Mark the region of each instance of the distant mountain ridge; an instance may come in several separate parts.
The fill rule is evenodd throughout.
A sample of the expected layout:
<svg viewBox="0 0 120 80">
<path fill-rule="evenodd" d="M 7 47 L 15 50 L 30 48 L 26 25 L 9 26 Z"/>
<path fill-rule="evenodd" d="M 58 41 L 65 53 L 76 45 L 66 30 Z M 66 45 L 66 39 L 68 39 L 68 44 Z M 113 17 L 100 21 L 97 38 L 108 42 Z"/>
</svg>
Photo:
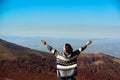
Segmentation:
<svg viewBox="0 0 120 80">
<path fill-rule="evenodd" d="M 57 80 L 56 73 L 56 68 L 55 57 L 52 55 L 46 52 L 35 50 L 25 47 L 23 47 L 19 45 L 0 39 L 0 80 Z M 101 53 L 82 53 L 79 55 L 78 62 L 78 76 L 76 76 L 77 80 L 120 80 L 120 59 L 112 56 Z"/>
<path fill-rule="evenodd" d="M 52 46 L 59 50 L 60 50 L 64 49 L 62 48 L 65 43 L 70 43 L 73 47 L 74 49 L 78 48 L 83 45 L 84 45 L 84 43 L 88 40 L 92 40 L 93 42 L 94 43 L 90 45 L 84 52 L 101 52 L 112 55 L 112 56 L 119 57 L 120 59 L 120 53 L 119 55 L 120 49 L 119 50 L 120 46 L 120 39 L 118 38 L 119 39 L 115 38 L 80 38 L 82 37 L 74 38 L 59 38 L 45 37 L 41 36 L 33 37 L 29 37 L 25 36 L 27 37 L 14 36 L 4 35 L 0 35 L 0 38 L 16 44 L 22 45 L 22 46 L 31 48 L 36 50 L 40 50 L 47 51 L 47 49 L 40 45 L 40 40 L 43 39 L 47 41 L 50 45 L 54 45 Z"/>
</svg>

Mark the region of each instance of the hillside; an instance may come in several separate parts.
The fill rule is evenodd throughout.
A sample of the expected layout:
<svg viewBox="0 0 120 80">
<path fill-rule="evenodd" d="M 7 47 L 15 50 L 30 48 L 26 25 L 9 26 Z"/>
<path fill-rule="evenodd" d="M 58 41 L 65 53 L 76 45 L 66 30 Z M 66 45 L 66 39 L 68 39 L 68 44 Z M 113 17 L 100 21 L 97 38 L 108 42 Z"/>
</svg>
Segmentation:
<svg viewBox="0 0 120 80">
<path fill-rule="evenodd" d="M 52 80 L 51 76 L 53 76 L 53 78 L 56 78 L 55 73 L 55 60 L 54 56 L 50 55 L 47 53 L 46 52 L 38 51 L 28 48 L 17 45 L 0 39 L 0 80 L 40 80 L 38 79 L 44 80 L 48 78 L 49 76 L 50 77 L 49 80 Z M 47 75 L 48 77 L 46 77 Z"/>
<path fill-rule="evenodd" d="M 55 68 L 56 66 L 55 61 L 55 57 L 52 55 L 46 52 L 34 50 L 29 48 L 20 46 L 13 43 L 8 42 L 4 40 L 0 39 L 0 80 L 49 80 L 57 80 L 56 74 L 56 70 Z M 101 53 L 81 53 L 78 59 L 78 66 L 79 64 L 78 71 L 78 76 L 76 76 L 77 80 L 120 80 L 120 59 L 118 58 L 112 57 L 112 56 Z"/>
</svg>

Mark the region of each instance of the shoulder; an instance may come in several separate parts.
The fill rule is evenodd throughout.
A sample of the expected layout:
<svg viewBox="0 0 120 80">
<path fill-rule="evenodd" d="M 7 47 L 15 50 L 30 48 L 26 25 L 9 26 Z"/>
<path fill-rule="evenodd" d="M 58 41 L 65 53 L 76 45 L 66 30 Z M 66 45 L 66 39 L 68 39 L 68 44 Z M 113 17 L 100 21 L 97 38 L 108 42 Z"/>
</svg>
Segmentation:
<svg viewBox="0 0 120 80">
<path fill-rule="evenodd" d="M 72 52 L 74 53 L 72 54 L 76 55 L 80 54 L 80 50 L 78 49 Z"/>
</svg>

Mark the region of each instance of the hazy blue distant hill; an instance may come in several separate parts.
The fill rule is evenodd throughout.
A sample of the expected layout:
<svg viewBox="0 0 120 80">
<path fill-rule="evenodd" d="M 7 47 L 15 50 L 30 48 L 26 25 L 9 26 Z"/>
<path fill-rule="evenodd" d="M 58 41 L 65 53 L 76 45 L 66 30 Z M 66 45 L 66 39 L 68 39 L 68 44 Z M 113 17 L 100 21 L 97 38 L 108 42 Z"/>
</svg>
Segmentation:
<svg viewBox="0 0 120 80">
<path fill-rule="evenodd" d="M 63 47 L 64 44 L 66 43 L 70 43 L 73 47 L 74 49 L 78 48 L 82 46 L 86 43 L 87 40 L 93 40 L 93 43 L 84 51 L 87 52 L 101 52 L 106 53 L 113 56 L 118 57 L 120 58 L 120 39 L 104 38 L 80 38 L 82 37 L 78 38 L 60 38 L 44 37 L 20 37 L 12 36 L 0 35 L 0 38 L 14 43 L 27 47 L 38 50 L 47 51 L 47 49 L 41 45 L 40 40 L 43 40 L 41 39 L 45 40 L 51 45 L 57 49 L 61 51 L 62 51 Z"/>
</svg>

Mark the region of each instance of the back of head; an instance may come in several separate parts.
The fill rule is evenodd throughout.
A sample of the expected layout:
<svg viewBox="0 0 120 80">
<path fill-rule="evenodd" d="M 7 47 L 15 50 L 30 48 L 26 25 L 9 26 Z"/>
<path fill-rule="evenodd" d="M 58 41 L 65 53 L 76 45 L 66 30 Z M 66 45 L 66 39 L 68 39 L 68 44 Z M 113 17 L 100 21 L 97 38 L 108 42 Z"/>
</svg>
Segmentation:
<svg viewBox="0 0 120 80">
<path fill-rule="evenodd" d="M 66 43 L 64 46 L 64 51 L 68 53 L 70 53 L 74 50 L 73 49 L 70 44 Z"/>
</svg>

